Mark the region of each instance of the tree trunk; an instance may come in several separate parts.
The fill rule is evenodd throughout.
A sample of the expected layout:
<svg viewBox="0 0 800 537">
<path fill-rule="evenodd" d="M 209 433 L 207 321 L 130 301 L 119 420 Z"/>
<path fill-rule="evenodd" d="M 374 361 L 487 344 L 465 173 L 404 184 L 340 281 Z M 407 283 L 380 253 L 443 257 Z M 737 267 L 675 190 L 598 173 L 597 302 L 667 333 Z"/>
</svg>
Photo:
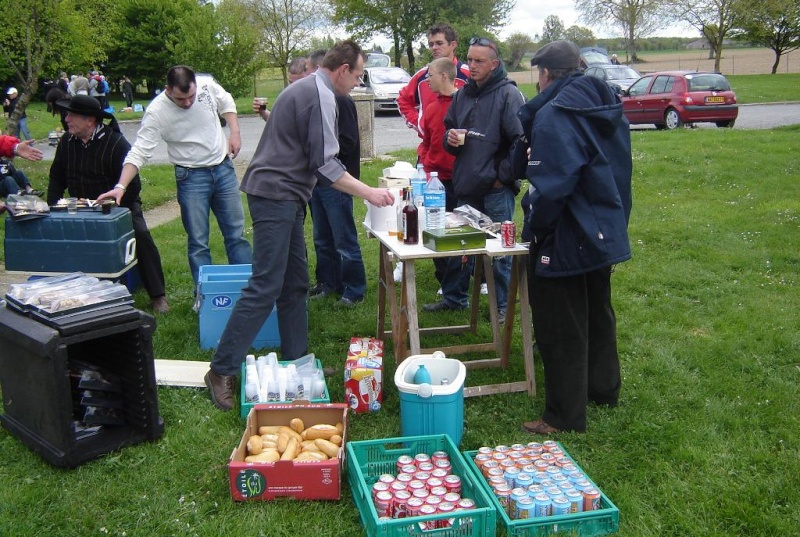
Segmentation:
<svg viewBox="0 0 800 537">
<path fill-rule="evenodd" d="M 409 62 L 409 72 L 412 73 L 416 72 L 415 66 L 415 62 L 413 46 L 413 41 L 409 40 L 406 44 L 406 52 Z"/>
<path fill-rule="evenodd" d="M 401 66 L 401 59 L 402 51 L 401 51 L 399 35 L 395 32 L 393 37 L 394 45 L 394 58 L 396 66 Z"/>
<path fill-rule="evenodd" d="M 775 54 L 775 60 L 772 67 L 771 74 L 777 74 L 777 70 L 779 66 L 780 60 L 782 55 L 780 50 L 773 49 L 773 50 Z"/>
</svg>

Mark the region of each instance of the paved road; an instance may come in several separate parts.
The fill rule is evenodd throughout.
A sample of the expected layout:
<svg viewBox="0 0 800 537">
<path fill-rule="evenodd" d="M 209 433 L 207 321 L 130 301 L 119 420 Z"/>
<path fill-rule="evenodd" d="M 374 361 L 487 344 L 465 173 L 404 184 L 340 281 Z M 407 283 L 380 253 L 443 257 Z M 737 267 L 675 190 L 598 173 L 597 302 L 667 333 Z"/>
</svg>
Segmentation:
<svg viewBox="0 0 800 537">
<path fill-rule="evenodd" d="M 794 104 L 753 105 L 741 106 L 735 129 L 764 129 L 780 126 L 800 123 L 800 103 Z M 385 114 L 374 118 L 375 140 L 376 151 L 379 156 L 399 149 L 414 148 L 419 144 L 419 139 L 413 131 L 407 127 L 399 115 L 395 114 L 387 115 Z M 264 127 L 264 122 L 256 116 L 243 116 L 239 120 L 243 143 L 242 150 L 237 160 L 248 162 L 252 157 Z M 125 136 L 132 144 L 135 140 L 139 125 L 139 121 L 121 122 L 121 128 Z M 152 163 L 168 163 L 165 144 L 161 143 L 157 148 Z M 38 145 L 45 153 L 45 160 L 52 160 L 55 149 L 44 144 Z M 650 129 L 654 126 L 633 126 L 634 129 Z M 713 124 L 698 124 L 702 127 L 715 128 Z"/>
</svg>

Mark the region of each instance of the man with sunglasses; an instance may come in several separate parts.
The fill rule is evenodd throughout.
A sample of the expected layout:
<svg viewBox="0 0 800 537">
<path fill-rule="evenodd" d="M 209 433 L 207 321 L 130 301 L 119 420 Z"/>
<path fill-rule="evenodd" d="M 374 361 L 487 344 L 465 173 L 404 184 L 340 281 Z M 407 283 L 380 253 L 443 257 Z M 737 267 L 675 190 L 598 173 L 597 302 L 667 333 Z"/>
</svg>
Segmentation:
<svg viewBox="0 0 800 537">
<path fill-rule="evenodd" d="M 522 126 L 516 114 L 525 99 L 514 82 L 509 80 L 495 43 L 487 38 L 472 38 L 470 42 L 467 61 L 470 69 L 471 79 L 464 88 L 457 92 L 444 119 L 446 134 L 443 143 L 444 149 L 455 156 L 452 180 L 458 206 L 469 205 L 489 216 L 495 223 L 513 219 L 516 195 L 521 187 L 512 170 L 513 148 L 522 136 Z M 468 292 L 473 260 L 468 260 L 467 267 L 463 266 L 461 256 L 448 258 L 441 280 L 443 295 L 439 302 L 424 305 L 422 310 L 430 312 L 468 308 Z M 504 256 L 494 258 L 493 265 L 497 294 L 497 306 L 500 323 L 505 321 L 511 265 L 510 257 Z"/>
</svg>

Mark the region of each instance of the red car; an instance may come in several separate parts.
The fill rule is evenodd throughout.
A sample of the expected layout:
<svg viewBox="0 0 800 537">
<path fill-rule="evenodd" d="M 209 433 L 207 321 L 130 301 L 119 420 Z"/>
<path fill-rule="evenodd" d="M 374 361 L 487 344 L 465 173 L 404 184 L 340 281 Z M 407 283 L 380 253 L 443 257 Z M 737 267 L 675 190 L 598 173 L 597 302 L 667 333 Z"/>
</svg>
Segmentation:
<svg viewBox="0 0 800 537">
<path fill-rule="evenodd" d="M 738 107 L 736 97 L 728 81 L 723 75 L 715 73 L 672 71 L 647 74 L 631 85 L 623 94 L 621 98 L 625 115 L 631 124 L 654 124 L 659 129 L 675 129 L 687 124 L 706 122 L 713 122 L 719 127 L 733 127 L 738 116 Z"/>
</svg>

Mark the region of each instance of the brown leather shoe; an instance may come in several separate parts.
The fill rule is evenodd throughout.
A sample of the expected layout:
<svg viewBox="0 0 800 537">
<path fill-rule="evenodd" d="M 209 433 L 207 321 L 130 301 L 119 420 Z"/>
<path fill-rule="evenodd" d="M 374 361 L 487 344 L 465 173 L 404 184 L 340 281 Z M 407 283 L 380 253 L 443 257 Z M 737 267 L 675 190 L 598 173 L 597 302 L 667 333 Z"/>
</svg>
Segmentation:
<svg viewBox="0 0 800 537">
<path fill-rule="evenodd" d="M 233 405 L 233 386 L 235 377 L 221 375 L 210 370 L 204 377 L 205 383 L 209 390 L 211 399 L 215 406 L 221 410 L 228 411 L 232 409 Z"/>
<path fill-rule="evenodd" d="M 151 308 L 155 313 L 164 314 L 170 311 L 170 307 L 165 296 L 162 296 L 151 299 Z"/>
<path fill-rule="evenodd" d="M 522 429 L 527 432 L 535 434 L 539 434 L 544 435 L 554 434 L 562 432 L 561 430 L 554 427 L 548 424 L 543 420 L 538 420 L 536 421 L 526 422 L 522 424 Z"/>
</svg>

